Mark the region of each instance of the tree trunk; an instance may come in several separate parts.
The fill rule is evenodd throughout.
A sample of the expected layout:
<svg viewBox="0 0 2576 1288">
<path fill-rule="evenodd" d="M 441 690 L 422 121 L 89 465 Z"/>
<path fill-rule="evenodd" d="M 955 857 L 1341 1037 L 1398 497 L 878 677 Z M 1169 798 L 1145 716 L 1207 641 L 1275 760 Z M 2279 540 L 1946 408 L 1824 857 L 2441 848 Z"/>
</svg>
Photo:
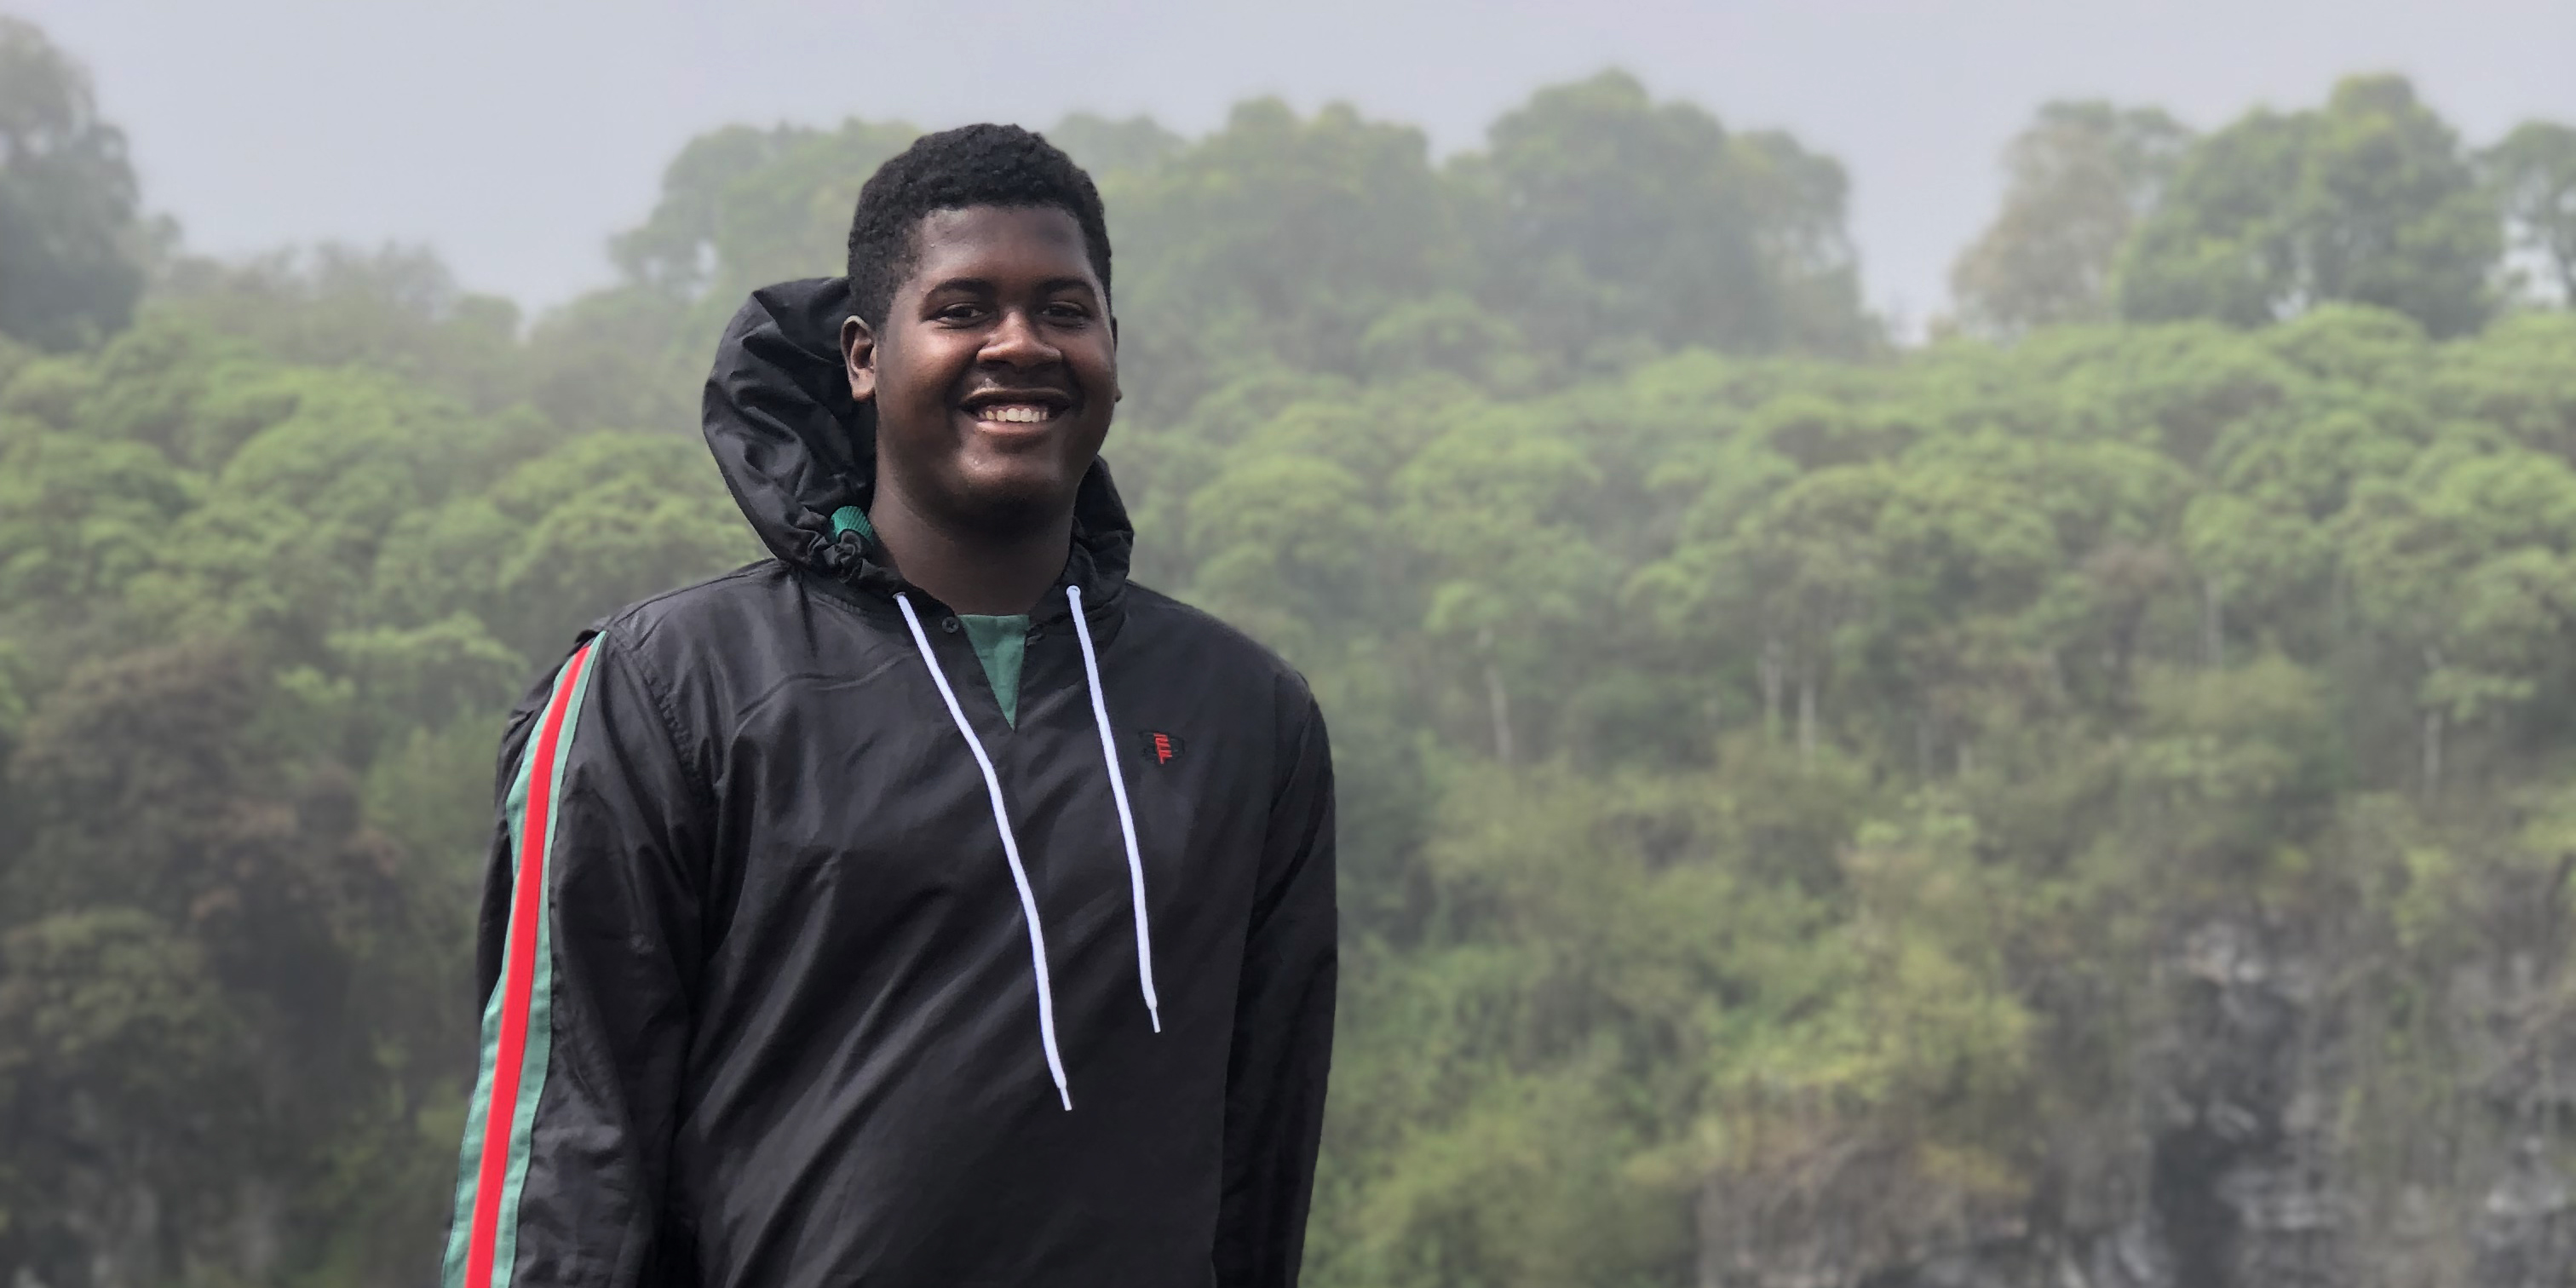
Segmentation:
<svg viewBox="0 0 2576 1288">
<path fill-rule="evenodd" d="M 1483 667 L 1493 731 L 1494 750 L 1498 762 L 1508 768 L 1515 764 L 1516 756 L 1507 691 L 1499 668 L 1491 657 L 1492 633 L 1489 628 L 1479 633 L 1480 647 L 1488 654 Z"/>
<path fill-rule="evenodd" d="M 1775 638 L 1766 640 L 1757 661 L 1757 671 L 1763 698 L 1765 735 L 1776 744 L 1781 732 L 1781 698 L 1785 675 L 1785 666 L 1780 645 Z"/>
<path fill-rule="evenodd" d="M 2423 712 L 2422 727 L 2422 771 L 2425 797 L 2429 800 L 2438 798 L 2443 770 L 2444 716 L 2438 707 L 2429 707 Z"/>
<path fill-rule="evenodd" d="M 2339 656 L 2346 642 L 2350 627 L 2349 572 L 2338 563 L 2329 576 L 2327 615 L 2327 631 L 2331 649 L 2335 655 Z"/>
<path fill-rule="evenodd" d="M 1813 672 L 1802 672 L 1799 685 L 1798 742 L 1801 765 L 1811 763 L 1816 748 L 1817 730 L 1817 686 Z"/>
<path fill-rule="evenodd" d="M 2423 713 L 2421 730 L 2423 791 L 2428 802 L 2439 797 L 2443 772 L 2445 721 L 2444 714 L 2438 705 L 2428 704 Z M 2424 650 L 2424 659 L 2429 676 L 2439 671 L 2444 661 L 2438 647 L 2427 645 Z"/>
<path fill-rule="evenodd" d="M 2225 664 L 2224 652 L 2223 592 L 2220 581 L 2213 575 L 2203 577 L 2203 662 L 2211 670 L 2223 669 Z"/>
</svg>

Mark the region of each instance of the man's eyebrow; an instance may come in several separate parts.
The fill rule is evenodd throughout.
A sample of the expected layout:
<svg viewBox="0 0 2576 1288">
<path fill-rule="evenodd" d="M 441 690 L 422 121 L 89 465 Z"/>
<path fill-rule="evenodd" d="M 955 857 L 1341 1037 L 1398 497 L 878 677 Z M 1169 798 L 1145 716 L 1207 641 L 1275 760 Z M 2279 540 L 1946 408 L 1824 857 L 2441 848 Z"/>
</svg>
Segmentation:
<svg viewBox="0 0 2576 1288">
<path fill-rule="evenodd" d="M 988 279 L 972 277 L 958 277 L 940 281 L 926 288 L 925 294 L 952 290 L 989 292 L 995 289 L 993 282 Z M 1067 275 L 1044 280 L 1039 285 L 1041 290 L 1052 291 L 1069 289 L 1096 290 L 1094 283 L 1087 277 Z"/>
</svg>

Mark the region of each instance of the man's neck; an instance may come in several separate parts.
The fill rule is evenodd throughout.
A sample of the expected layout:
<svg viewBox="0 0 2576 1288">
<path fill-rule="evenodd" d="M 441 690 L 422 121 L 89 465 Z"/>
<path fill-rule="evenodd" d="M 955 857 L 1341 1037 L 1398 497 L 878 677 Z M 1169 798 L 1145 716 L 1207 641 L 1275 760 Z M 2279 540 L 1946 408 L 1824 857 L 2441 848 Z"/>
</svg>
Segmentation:
<svg viewBox="0 0 2576 1288">
<path fill-rule="evenodd" d="M 882 489 L 870 512 L 870 522 L 903 577 L 956 612 L 973 615 L 1009 615 L 1029 612 L 1058 580 L 1070 552 L 1072 518 L 1069 511 L 1057 521 L 999 534 L 961 531 L 959 525 L 935 521 L 897 492 Z"/>
</svg>

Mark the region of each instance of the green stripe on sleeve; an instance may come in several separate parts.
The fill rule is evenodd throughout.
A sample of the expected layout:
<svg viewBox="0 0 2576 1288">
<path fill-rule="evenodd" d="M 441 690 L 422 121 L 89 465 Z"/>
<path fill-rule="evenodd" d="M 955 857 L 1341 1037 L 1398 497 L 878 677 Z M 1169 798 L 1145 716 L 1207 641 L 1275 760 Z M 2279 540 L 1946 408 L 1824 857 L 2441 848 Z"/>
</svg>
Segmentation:
<svg viewBox="0 0 2576 1288">
<path fill-rule="evenodd" d="M 552 923 L 561 852 L 555 841 L 560 833 L 566 775 L 587 690 L 601 660 L 595 643 L 570 697 L 557 743 L 546 824 L 545 902 L 537 921 L 537 953 L 520 1094 L 510 1138 L 510 1157 L 501 1202 L 494 1261 L 494 1288 L 508 1288 L 513 1279 L 521 1200 L 530 1159 L 533 1126 L 543 1092 L 551 1051 L 551 1010 L 553 987 Z"/>
<path fill-rule="evenodd" d="M 481 1020 L 478 1072 L 469 1101 L 461 1151 L 454 1208 L 441 1279 L 442 1288 L 462 1288 L 474 1213 L 474 1194 L 497 1056 L 510 954 L 523 951 L 522 945 L 508 943 L 499 979 L 486 1001 Z M 524 749 L 510 789 L 502 804 L 502 814 L 510 833 L 513 861 L 524 852 L 523 828 L 529 779 L 529 758 Z"/>
</svg>

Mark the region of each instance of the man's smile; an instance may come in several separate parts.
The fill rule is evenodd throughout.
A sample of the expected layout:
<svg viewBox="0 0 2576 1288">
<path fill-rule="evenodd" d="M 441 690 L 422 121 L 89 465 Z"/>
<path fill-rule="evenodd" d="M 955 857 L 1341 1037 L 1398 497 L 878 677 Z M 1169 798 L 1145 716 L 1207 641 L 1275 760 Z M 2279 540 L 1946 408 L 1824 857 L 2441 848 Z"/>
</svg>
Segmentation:
<svg viewBox="0 0 2576 1288">
<path fill-rule="evenodd" d="M 1019 424 L 1040 423 L 1051 419 L 1057 414 L 1055 409 L 1035 404 L 988 404 L 975 413 L 977 419 L 985 422 Z"/>
<path fill-rule="evenodd" d="M 968 410 L 967 414 L 979 424 L 987 427 L 1044 425 L 1063 415 L 1063 409 L 1043 403 L 990 403 Z"/>
<path fill-rule="evenodd" d="M 1077 401 L 1059 390 L 984 390 L 962 399 L 961 410 L 980 428 L 1005 432 L 1025 432 L 1028 428 L 1045 426 L 1069 416 Z"/>
</svg>

